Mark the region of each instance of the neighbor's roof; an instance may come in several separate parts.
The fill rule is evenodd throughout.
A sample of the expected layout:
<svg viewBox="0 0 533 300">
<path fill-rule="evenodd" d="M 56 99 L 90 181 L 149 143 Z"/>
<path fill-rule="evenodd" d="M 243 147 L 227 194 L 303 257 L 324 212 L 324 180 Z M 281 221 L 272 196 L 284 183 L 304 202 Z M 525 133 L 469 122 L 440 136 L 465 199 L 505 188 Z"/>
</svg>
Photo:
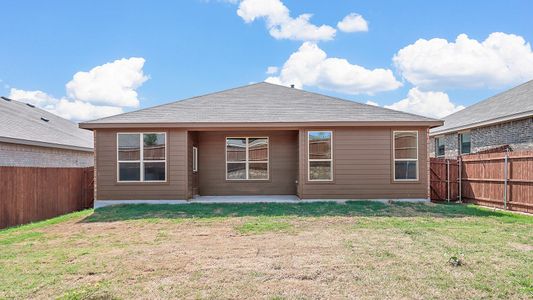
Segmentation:
<svg viewBox="0 0 533 300">
<path fill-rule="evenodd" d="M 257 124 L 266 125 L 276 123 L 282 124 L 293 123 L 321 123 L 334 122 L 378 124 L 380 122 L 402 122 L 406 124 L 422 124 L 430 126 L 442 125 L 442 121 L 411 114 L 359 103 L 273 84 L 262 82 L 174 102 L 167 104 L 82 123 L 79 125 L 83 128 L 116 127 L 132 127 L 136 125 L 143 126 L 158 124 L 170 124 L 188 126 L 209 126 L 215 124 L 227 125 L 232 124 L 246 125 Z"/>
<path fill-rule="evenodd" d="M 77 150 L 86 151 L 92 151 L 93 145 L 93 135 L 91 131 L 78 128 L 76 124 L 46 111 L 25 103 L 2 97 L 0 100 L 0 142 L 6 142 L 20 144 Z"/>
<path fill-rule="evenodd" d="M 484 100 L 448 116 L 444 118 L 444 126 L 436 128 L 431 130 L 431 135 L 435 135 L 463 130 L 476 127 L 486 126 L 492 124 L 533 116 L 533 79 L 523 84 L 501 93 Z"/>
</svg>

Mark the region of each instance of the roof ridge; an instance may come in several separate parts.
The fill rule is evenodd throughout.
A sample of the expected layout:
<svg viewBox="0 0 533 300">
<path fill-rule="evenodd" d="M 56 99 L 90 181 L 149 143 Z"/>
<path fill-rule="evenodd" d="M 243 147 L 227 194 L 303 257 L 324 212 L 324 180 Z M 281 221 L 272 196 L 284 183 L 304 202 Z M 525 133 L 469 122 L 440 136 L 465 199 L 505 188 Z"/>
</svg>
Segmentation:
<svg viewBox="0 0 533 300">
<path fill-rule="evenodd" d="M 419 115 L 412 113 L 400 111 L 384 107 L 377 105 L 379 106 L 372 105 L 351 100 L 345 99 L 339 97 L 327 95 L 302 89 L 297 89 L 295 90 L 310 94 L 326 97 L 330 98 L 337 101 L 346 102 L 353 104 L 357 104 L 374 108 L 390 111 L 401 114 L 406 114 L 411 116 L 422 117 L 426 118 L 430 120 L 439 120 L 441 119 L 437 119 Z M 263 82 L 272 85 L 289 89 L 294 90 L 294 88 L 267 82 Z"/>
<path fill-rule="evenodd" d="M 263 83 L 264 82 L 256 82 L 256 83 L 244 85 L 236 87 L 224 89 L 225 90 L 211 92 L 204 94 L 191 97 L 177 100 L 153 106 L 140 109 L 122 113 L 110 116 L 100 118 L 84 122 L 79 122 L 82 123 L 89 123 L 103 120 L 107 118 L 120 116 L 126 114 L 152 109 L 168 105 L 181 103 L 198 98 L 229 91 L 237 89 L 251 86 L 256 85 Z"/>
</svg>

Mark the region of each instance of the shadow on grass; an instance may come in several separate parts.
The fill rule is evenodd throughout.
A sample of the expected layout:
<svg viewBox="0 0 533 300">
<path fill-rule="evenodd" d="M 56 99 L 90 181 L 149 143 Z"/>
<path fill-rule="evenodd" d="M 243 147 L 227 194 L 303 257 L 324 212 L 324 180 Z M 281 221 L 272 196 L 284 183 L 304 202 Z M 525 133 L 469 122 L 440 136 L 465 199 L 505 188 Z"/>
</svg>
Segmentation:
<svg viewBox="0 0 533 300">
<path fill-rule="evenodd" d="M 361 216 L 365 217 L 378 216 L 403 217 L 425 217 L 456 218 L 473 216 L 478 217 L 498 217 L 503 221 L 514 222 L 522 220 L 528 222 L 533 222 L 533 217 L 486 209 L 470 205 L 452 204 L 416 203 L 394 203 L 390 204 L 374 201 L 349 201 L 344 204 L 331 202 L 295 203 L 265 203 L 243 204 L 202 204 L 196 203 L 180 205 L 164 204 L 136 204 L 114 205 L 96 209 L 93 214 L 85 218 L 81 222 L 108 222 L 128 220 L 161 218 L 161 219 L 207 218 L 220 217 L 263 216 L 298 216 L 309 217 L 332 216 Z"/>
</svg>

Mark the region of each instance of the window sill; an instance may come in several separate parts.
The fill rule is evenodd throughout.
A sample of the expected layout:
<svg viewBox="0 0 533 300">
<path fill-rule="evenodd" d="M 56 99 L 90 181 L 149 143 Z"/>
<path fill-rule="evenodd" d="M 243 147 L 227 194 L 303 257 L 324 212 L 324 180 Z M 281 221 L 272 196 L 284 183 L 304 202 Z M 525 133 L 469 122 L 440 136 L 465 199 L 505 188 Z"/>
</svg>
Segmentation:
<svg viewBox="0 0 533 300">
<path fill-rule="evenodd" d="M 254 179 L 250 180 L 244 179 L 236 179 L 234 180 L 230 179 L 226 179 L 225 182 L 230 183 L 258 183 L 271 182 L 271 179 Z"/>
<path fill-rule="evenodd" d="M 417 184 L 421 182 L 419 179 L 415 179 L 417 180 L 393 180 L 392 183 L 397 184 Z"/>
<path fill-rule="evenodd" d="M 116 181 L 115 184 L 118 185 L 167 185 L 170 183 L 167 181 L 134 181 L 122 182 Z"/>
</svg>

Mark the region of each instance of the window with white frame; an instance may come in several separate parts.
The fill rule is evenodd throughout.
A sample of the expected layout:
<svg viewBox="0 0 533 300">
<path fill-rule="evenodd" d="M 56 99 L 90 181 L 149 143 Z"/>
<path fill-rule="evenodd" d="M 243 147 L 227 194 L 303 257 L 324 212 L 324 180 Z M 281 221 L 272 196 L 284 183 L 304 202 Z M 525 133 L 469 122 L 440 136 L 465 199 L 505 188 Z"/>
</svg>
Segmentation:
<svg viewBox="0 0 533 300">
<path fill-rule="evenodd" d="M 193 172 L 197 172 L 198 170 L 198 149 L 197 147 L 193 147 L 192 150 L 192 168 Z"/>
<path fill-rule="evenodd" d="M 333 136 L 332 131 L 308 131 L 308 181 L 333 181 L 333 165 L 332 142 L 332 138 Z"/>
<path fill-rule="evenodd" d="M 166 181 L 166 133 L 117 133 L 117 180 L 120 182 L 162 182 Z"/>
<path fill-rule="evenodd" d="M 228 137 L 226 140 L 226 180 L 269 180 L 269 139 L 266 137 Z"/>
<path fill-rule="evenodd" d="M 418 180 L 418 131 L 394 131 L 393 136 L 394 176 L 394 181 L 414 181 Z"/>
</svg>

